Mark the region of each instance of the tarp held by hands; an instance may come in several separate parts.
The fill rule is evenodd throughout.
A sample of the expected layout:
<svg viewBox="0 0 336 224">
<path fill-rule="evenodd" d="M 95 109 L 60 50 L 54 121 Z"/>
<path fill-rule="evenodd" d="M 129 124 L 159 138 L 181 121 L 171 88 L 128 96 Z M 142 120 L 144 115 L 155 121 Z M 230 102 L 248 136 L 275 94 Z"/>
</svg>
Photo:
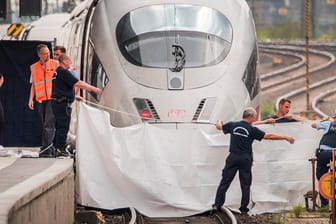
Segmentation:
<svg viewBox="0 0 336 224">
<path fill-rule="evenodd" d="M 201 128 L 187 129 L 166 129 L 148 124 L 143 124 L 122 128 L 115 128 L 110 125 L 109 113 L 79 103 L 77 154 L 77 169 L 78 193 L 77 202 L 82 205 L 108 209 L 133 207 L 149 217 L 175 217 L 193 215 L 210 209 L 213 202 L 228 152 L 229 136 L 217 130 L 210 134 L 203 132 Z M 254 152 L 253 179 L 251 198 L 253 202 L 252 213 L 272 212 L 291 208 L 294 204 L 303 203 L 305 193 L 312 188 L 312 168 L 308 159 L 314 156 L 314 152 L 322 133 L 310 127 L 310 122 L 301 123 L 297 122 L 272 125 L 259 125 L 261 129 L 268 132 L 291 135 L 296 139 L 295 144 L 290 144 L 286 141 L 278 141 L 264 140 L 253 144 Z M 239 208 L 241 193 L 237 174 L 228 192 L 225 205 L 234 208 Z"/>
</svg>

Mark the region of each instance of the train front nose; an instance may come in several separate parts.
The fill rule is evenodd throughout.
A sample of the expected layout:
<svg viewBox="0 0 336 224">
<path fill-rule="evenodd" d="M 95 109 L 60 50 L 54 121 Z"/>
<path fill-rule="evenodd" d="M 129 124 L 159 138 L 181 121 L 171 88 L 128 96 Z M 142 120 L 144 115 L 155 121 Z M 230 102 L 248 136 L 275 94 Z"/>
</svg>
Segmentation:
<svg viewBox="0 0 336 224">
<path fill-rule="evenodd" d="M 225 113 L 234 118 L 233 110 L 241 111 L 249 100 L 245 90 L 239 91 L 244 87 L 242 80 L 244 69 L 238 68 L 235 59 L 244 54 L 237 49 L 232 52 L 234 47 L 241 46 L 241 43 L 234 45 L 232 12 L 222 8 L 218 10 L 206 5 L 176 4 L 171 3 L 150 5 L 135 8 L 120 17 L 118 22 L 112 23 L 116 18 L 106 13 L 104 8 L 117 7 L 110 1 L 104 1 L 95 11 L 98 16 L 94 16 L 91 37 L 93 50 L 108 77 L 109 81 L 105 92 L 115 97 L 104 97 L 104 104 L 118 110 L 137 115 L 137 118 L 117 113 L 112 111 L 111 122 L 120 126 L 126 126 L 143 121 L 160 122 L 208 122 L 218 117 L 227 104 L 230 109 Z M 100 35 L 107 30 L 99 24 L 105 24 L 109 26 L 111 31 L 115 31 L 115 38 L 110 35 Z M 117 56 L 118 60 L 111 60 L 111 51 Z M 236 11 L 237 15 L 245 11 Z M 250 42 L 242 41 L 243 45 Z M 222 111 L 215 113 L 216 109 Z M 102 45 L 97 43 L 107 43 Z"/>
<path fill-rule="evenodd" d="M 166 122 L 208 122 L 216 103 L 216 94 L 212 91 L 204 92 L 204 88 L 215 82 L 224 74 L 215 68 L 225 59 L 230 51 L 233 35 L 232 26 L 228 18 L 217 10 L 203 6 L 198 6 L 183 4 L 166 4 L 164 5 L 153 5 L 136 9 L 124 15 L 118 23 L 116 30 L 119 49 L 125 61 L 122 65 L 126 75 L 138 85 L 139 94 L 134 94 L 132 100 L 138 113 L 145 121 Z"/>
</svg>

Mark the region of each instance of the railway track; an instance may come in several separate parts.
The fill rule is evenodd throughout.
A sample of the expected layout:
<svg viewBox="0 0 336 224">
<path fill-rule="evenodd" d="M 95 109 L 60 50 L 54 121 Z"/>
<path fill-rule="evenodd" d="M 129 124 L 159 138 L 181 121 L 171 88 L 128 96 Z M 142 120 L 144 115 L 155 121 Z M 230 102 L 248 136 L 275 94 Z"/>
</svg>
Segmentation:
<svg viewBox="0 0 336 224">
<path fill-rule="evenodd" d="M 262 99 L 275 104 L 283 97 L 290 98 L 293 102 L 292 113 L 299 113 L 307 110 L 306 105 L 307 100 L 306 87 L 306 65 L 305 50 L 304 46 L 294 46 L 291 44 L 282 45 L 284 44 L 274 43 L 276 44 L 259 44 L 261 55 L 268 57 L 279 57 L 286 62 L 286 66 L 270 71 L 265 69 L 266 65 L 260 64 L 260 71 L 266 70 L 266 72 L 260 75 L 262 92 L 261 93 Z M 328 100 L 324 101 L 321 94 L 326 91 L 331 91 L 336 85 L 336 79 L 335 75 L 336 67 L 335 58 L 334 54 L 320 49 L 327 49 L 329 48 L 319 44 L 317 49 L 310 49 L 310 88 L 309 93 L 311 105 L 309 105 L 314 111 L 315 109 L 318 116 L 323 116 L 323 109 L 319 111 L 319 102 L 324 102 L 324 108 L 329 108 L 331 107 L 326 105 L 332 103 Z M 325 112 L 331 114 L 328 110 Z M 330 98 L 331 93 L 328 94 Z"/>
<path fill-rule="evenodd" d="M 328 90 L 321 93 L 312 100 L 312 107 L 313 109 L 320 117 L 329 116 L 336 113 L 336 108 L 335 104 L 336 100 L 336 89 L 335 87 L 333 88 Z"/>
<path fill-rule="evenodd" d="M 134 209 L 133 208 L 120 210 L 119 214 L 109 214 L 108 212 L 104 213 L 103 211 L 103 217 L 99 218 L 101 222 L 107 224 L 161 224 L 159 223 L 166 224 L 186 224 L 190 223 L 195 224 L 238 224 L 240 223 L 236 218 L 234 214 L 228 209 L 224 207 L 221 211 L 211 212 L 210 211 L 200 214 L 192 216 L 184 217 L 171 217 L 167 218 L 159 217 L 148 217 L 141 214 Z M 100 213 L 91 213 L 91 219 L 86 216 L 84 220 L 97 220 L 96 215 Z"/>
<path fill-rule="evenodd" d="M 237 220 L 236 220 L 233 215 L 233 219 L 228 216 L 227 213 L 220 211 L 222 212 L 215 212 L 214 214 L 206 213 L 204 214 L 187 217 L 164 218 L 152 218 L 140 216 L 139 220 L 141 220 L 142 221 L 136 223 L 139 224 L 158 224 L 162 223 L 167 224 L 180 224 L 184 223 L 189 224 L 187 223 L 200 224 L 230 224 L 237 223 Z"/>
<path fill-rule="evenodd" d="M 262 99 L 267 100 L 275 104 L 280 98 L 285 97 L 290 98 L 293 102 L 292 113 L 298 113 L 305 110 L 305 99 L 306 95 L 305 82 L 305 50 L 303 46 L 281 45 L 277 44 L 267 45 L 260 44 L 260 53 L 263 60 L 257 71 L 263 71 L 261 75 Z M 310 90 L 312 102 L 312 109 L 320 116 L 324 116 L 324 113 L 331 114 L 325 111 L 333 105 L 336 99 L 336 89 L 334 89 L 336 82 L 336 78 L 335 73 L 336 69 L 335 56 L 328 52 L 323 51 L 323 46 L 319 45 L 320 49 L 316 49 L 311 50 L 311 66 L 310 70 L 311 76 L 311 88 Z M 209 212 L 187 217 L 158 218 L 148 217 L 141 214 L 133 209 L 125 209 L 125 211 L 115 214 L 104 213 L 103 216 L 106 224 L 161 224 L 180 224 L 184 223 L 203 224 L 230 224 L 251 223 L 242 221 L 240 216 L 231 212 L 223 207 L 222 211 L 213 213 Z M 278 65 L 273 66 L 272 57 L 278 57 L 282 59 L 282 63 Z M 257 221 L 252 223 L 261 223 Z"/>
</svg>

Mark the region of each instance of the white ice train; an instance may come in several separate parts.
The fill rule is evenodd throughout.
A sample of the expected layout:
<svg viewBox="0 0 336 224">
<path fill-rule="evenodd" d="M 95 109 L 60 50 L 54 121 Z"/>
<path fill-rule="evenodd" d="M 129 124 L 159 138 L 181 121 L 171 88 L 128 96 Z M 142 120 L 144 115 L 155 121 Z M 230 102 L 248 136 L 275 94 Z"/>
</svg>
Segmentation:
<svg viewBox="0 0 336 224">
<path fill-rule="evenodd" d="M 169 127 L 189 123 L 193 125 L 200 123 L 212 123 L 219 119 L 227 120 L 240 119 L 243 109 L 249 105 L 259 110 L 259 81 L 256 74 L 257 50 L 255 28 L 251 12 L 245 0 L 178 0 L 173 2 L 165 0 L 133 1 L 124 1 L 91 0 L 81 3 L 72 13 L 70 17 L 50 16 L 43 21 L 44 27 L 48 27 L 48 20 L 58 19 L 62 29 L 57 32 L 43 32 L 42 25 L 33 25 L 23 34 L 26 39 L 56 39 L 56 44 L 65 45 L 73 60 L 74 65 L 80 72 L 82 79 L 105 90 L 100 98 L 87 94 L 87 99 L 125 113 L 111 111 L 111 124 L 118 127 L 125 127 L 145 121 L 152 122 Z M 201 125 L 205 129 L 209 126 Z M 128 116 L 132 114 L 139 116 Z"/>
<path fill-rule="evenodd" d="M 62 28 L 56 34 L 51 32 L 41 32 L 35 24 L 27 28 L 23 36 L 28 39 L 56 40 L 56 44 L 65 46 L 79 72 L 82 79 L 91 84 L 104 89 L 100 98 L 87 92 L 84 96 L 87 100 L 114 109 L 109 111 L 112 126 L 125 127 L 148 122 L 166 129 L 184 129 L 197 128 L 207 133 L 216 133 L 213 123 L 219 119 L 226 121 L 240 119 L 245 107 L 254 107 L 259 112 L 259 81 L 256 71 L 256 64 L 258 60 L 255 28 L 251 11 L 244 0 L 129 0 L 89 0 L 82 3 L 69 16 L 65 16 L 60 22 Z M 54 16 L 48 16 L 52 21 Z M 47 18 L 44 24 L 48 24 Z"/>
</svg>

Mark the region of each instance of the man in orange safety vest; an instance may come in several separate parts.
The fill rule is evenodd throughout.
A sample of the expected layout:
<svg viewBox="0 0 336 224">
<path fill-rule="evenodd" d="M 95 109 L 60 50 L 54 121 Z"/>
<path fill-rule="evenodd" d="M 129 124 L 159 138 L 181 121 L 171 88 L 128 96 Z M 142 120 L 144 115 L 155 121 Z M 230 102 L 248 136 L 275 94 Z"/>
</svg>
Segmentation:
<svg viewBox="0 0 336 224">
<path fill-rule="evenodd" d="M 37 47 L 37 53 L 40 60 L 30 66 L 31 74 L 31 84 L 32 82 L 28 105 L 31 110 L 35 109 L 34 108 L 34 96 L 37 103 L 37 108 L 41 117 L 43 127 L 42 136 L 42 143 L 39 154 L 39 157 L 55 157 L 55 150 L 53 145 L 53 141 L 55 133 L 55 120 L 52 109 L 51 105 L 52 85 L 52 80 L 55 75 L 56 69 L 58 66 L 58 61 L 50 59 L 50 52 L 47 46 L 43 44 L 39 44 Z"/>
</svg>

